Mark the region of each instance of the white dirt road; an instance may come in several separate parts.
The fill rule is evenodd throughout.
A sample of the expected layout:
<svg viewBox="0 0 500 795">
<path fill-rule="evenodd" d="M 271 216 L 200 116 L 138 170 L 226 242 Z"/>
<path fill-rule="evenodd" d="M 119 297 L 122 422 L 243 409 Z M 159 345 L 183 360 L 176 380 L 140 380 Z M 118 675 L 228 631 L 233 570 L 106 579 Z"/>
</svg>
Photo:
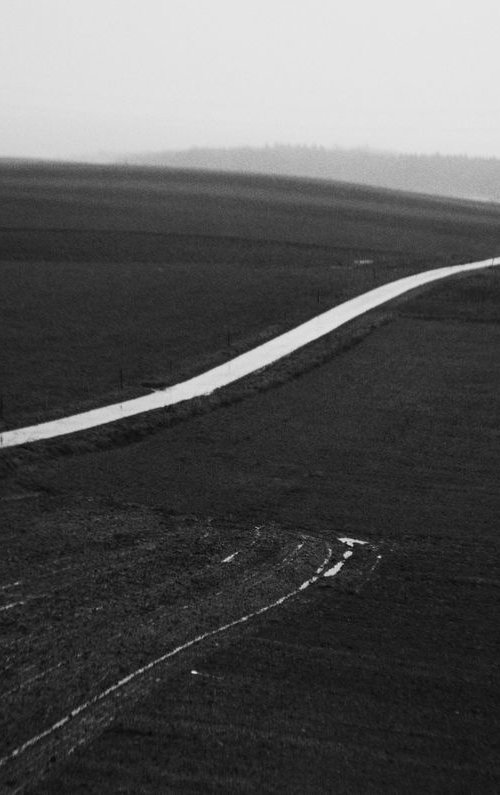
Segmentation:
<svg viewBox="0 0 500 795">
<path fill-rule="evenodd" d="M 198 397 L 206 396 L 217 390 L 270 365 L 361 315 L 420 286 L 454 275 L 500 265 L 500 256 L 489 260 L 440 268 L 416 274 L 385 284 L 347 301 L 319 315 L 291 330 L 225 363 L 188 380 L 137 398 L 35 425 L 4 432 L 0 436 L 0 448 L 18 446 L 90 429 L 129 417 L 169 406 Z"/>
</svg>

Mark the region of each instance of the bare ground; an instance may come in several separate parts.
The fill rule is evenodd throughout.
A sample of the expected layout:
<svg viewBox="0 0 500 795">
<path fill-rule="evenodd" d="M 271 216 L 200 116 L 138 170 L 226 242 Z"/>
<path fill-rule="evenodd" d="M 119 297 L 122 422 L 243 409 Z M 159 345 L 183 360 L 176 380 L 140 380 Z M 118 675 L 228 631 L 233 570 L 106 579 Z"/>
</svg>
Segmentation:
<svg viewBox="0 0 500 795">
<path fill-rule="evenodd" d="M 257 602 L 282 588 L 282 564 L 302 534 L 314 539 L 311 556 L 285 574 L 295 582 L 315 565 L 321 545 L 347 535 L 370 541 L 370 553 L 365 562 L 317 584 L 214 645 L 159 668 L 158 682 L 149 680 L 132 707 L 123 702 L 96 742 L 75 752 L 70 762 L 33 790 L 39 792 L 497 792 L 500 784 L 497 654 L 499 463 L 497 395 L 499 388 L 498 274 L 487 274 L 469 287 L 467 280 L 441 285 L 415 299 L 399 317 L 325 365 L 277 388 L 165 430 L 132 446 L 41 464 L 31 478 L 32 488 L 46 495 L 1 503 L 12 550 L 5 575 L 16 579 L 26 570 L 37 593 L 53 589 L 46 606 L 29 607 L 24 638 L 7 623 L 7 639 L 15 647 L 11 687 L 18 687 L 6 725 L 12 733 L 6 751 L 66 708 L 67 700 L 90 693 L 174 641 L 178 632 L 198 627 L 200 602 L 209 606 L 202 619 L 234 610 L 237 572 L 264 577 L 266 585 L 249 588 Z M 63 631 L 53 661 L 40 636 L 60 621 L 71 639 L 57 699 L 54 688 L 20 697 L 18 677 L 35 676 L 64 659 Z M 241 570 L 220 562 L 240 545 L 249 556 L 258 525 L 267 528 L 262 560 L 243 559 Z M 189 622 L 173 631 L 170 621 L 187 588 Z M 54 593 L 60 564 L 68 559 L 81 570 L 61 580 L 61 593 Z M 110 611 L 106 622 L 89 612 L 78 630 L 78 616 L 97 604 Z M 104 640 L 108 625 L 122 633 L 122 645 Z M 148 610 L 161 620 L 146 643 Z M 78 664 L 80 650 L 87 650 L 88 665 Z M 213 588 L 222 602 L 205 600 Z M 185 580 L 183 566 L 200 576 Z M 46 529 L 57 515 L 55 537 Z M 161 592 L 173 609 L 161 608 Z M 24 597 L 15 591 L 4 600 Z"/>
</svg>

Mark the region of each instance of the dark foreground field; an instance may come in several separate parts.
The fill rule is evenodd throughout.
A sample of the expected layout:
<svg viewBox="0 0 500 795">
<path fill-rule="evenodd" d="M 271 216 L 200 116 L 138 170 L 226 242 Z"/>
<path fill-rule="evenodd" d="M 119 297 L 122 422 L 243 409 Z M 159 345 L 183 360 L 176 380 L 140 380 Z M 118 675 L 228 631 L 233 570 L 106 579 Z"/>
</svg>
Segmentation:
<svg viewBox="0 0 500 795">
<path fill-rule="evenodd" d="M 151 385 L 166 384 L 207 368 L 354 295 L 408 273 L 441 265 L 489 257 L 497 251 L 500 210 L 492 206 L 314 181 L 134 168 L 58 165 L 0 165 L 0 398 L 4 424 L 10 428 L 51 416 L 144 393 Z"/>
<path fill-rule="evenodd" d="M 398 307 L 398 317 L 318 368 L 266 392 L 177 425 L 131 446 L 36 465 L 15 499 L 0 503 L 11 551 L 2 568 L 2 583 L 21 582 L 3 600 L 25 602 L 1 613 L 8 656 L 2 691 L 9 708 L 4 721 L 5 755 L 94 694 L 209 622 L 223 622 L 240 607 L 256 605 L 309 576 L 329 543 L 339 559 L 341 538 L 349 536 L 369 542 L 333 580 L 323 579 L 285 604 L 155 667 L 129 695 L 99 703 L 79 732 L 63 725 L 47 754 L 26 752 L 10 769 L 7 792 L 54 759 L 54 773 L 32 792 L 195 792 L 496 793 L 500 790 L 498 644 L 498 575 L 500 327 L 500 277 L 496 271 L 444 283 Z M 100 732 L 99 737 L 61 766 L 61 753 Z M 239 549 L 244 561 L 220 562 Z"/>
</svg>

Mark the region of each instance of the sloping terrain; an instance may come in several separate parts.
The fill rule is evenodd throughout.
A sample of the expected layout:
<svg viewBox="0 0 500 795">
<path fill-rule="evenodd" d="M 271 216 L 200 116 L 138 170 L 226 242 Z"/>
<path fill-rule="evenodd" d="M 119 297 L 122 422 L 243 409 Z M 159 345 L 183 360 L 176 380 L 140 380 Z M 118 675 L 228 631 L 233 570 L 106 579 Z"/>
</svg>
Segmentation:
<svg viewBox="0 0 500 795">
<path fill-rule="evenodd" d="M 0 423 L 8 428 L 141 394 L 149 387 L 172 382 L 204 370 L 378 284 L 427 268 L 487 258 L 496 252 L 500 211 L 497 207 L 317 181 L 139 168 L 29 164 L 0 165 L 0 338 Z"/>
<path fill-rule="evenodd" d="M 178 543 L 198 538 L 196 527 L 219 528 L 213 540 L 219 562 L 253 541 L 253 528 L 266 525 L 283 548 L 298 533 L 325 543 L 344 537 L 368 541 L 375 554 L 360 576 L 347 566 L 332 579 L 325 578 L 276 610 L 262 615 L 226 643 L 205 649 L 173 666 L 166 661 L 148 700 L 145 692 L 132 709 L 125 709 L 94 744 L 76 751 L 71 763 L 33 791 L 42 792 L 425 792 L 498 792 L 500 764 L 494 740 L 498 734 L 498 533 L 500 449 L 497 404 L 500 381 L 499 274 L 491 272 L 436 286 L 399 308 L 399 317 L 317 368 L 274 389 L 169 428 L 130 446 L 41 464 L 31 474 L 31 488 L 64 507 L 91 499 L 100 507 L 112 499 L 117 511 L 142 512 L 174 528 Z M 30 508 L 24 507 L 12 525 L 15 538 L 30 526 Z M 130 672 L 135 658 L 125 642 L 121 664 Z M 115 558 L 113 543 L 101 548 L 102 566 Z M 128 605 L 126 587 L 119 598 L 125 628 Z M 87 521 L 91 551 L 100 537 Z M 21 717 L 16 736 L 28 736 Z M 14 502 L 1 504 L 6 517 Z M 42 699 L 39 720 L 47 717 Z M 100 676 L 110 675 L 105 661 Z M 151 524 L 153 540 L 161 537 Z"/>
<path fill-rule="evenodd" d="M 500 766 L 494 743 L 498 730 L 498 493 L 499 273 L 481 273 L 437 286 L 341 339 L 312 345 L 273 380 L 255 385 L 126 446 L 51 459 L 22 450 L 0 502 L 3 554 L 0 564 L 0 614 L 2 658 L 0 775 L 5 792 L 32 784 L 33 792 L 464 792 L 498 792 Z M 311 181 L 139 169 L 19 165 L 1 167 L 2 427 L 118 394 L 127 397 L 208 368 L 352 295 L 409 272 L 497 254 L 499 208 Z"/>
<path fill-rule="evenodd" d="M 0 774 L 1 791 L 18 791 L 62 761 L 78 746 L 89 742 L 131 704 L 142 698 L 180 663 L 182 669 L 201 647 L 225 642 L 246 624 L 279 607 L 316 582 L 322 574 L 333 577 L 354 554 L 351 539 L 334 539 L 329 543 L 305 534 L 282 533 L 272 526 L 250 528 L 196 521 L 195 517 L 169 518 L 140 506 L 104 504 L 91 499 L 56 500 L 32 493 L 19 506 L 8 500 L 1 511 L 10 528 L 8 559 L 1 566 L 0 608 L 4 665 L 0 700 L 2 704 Z M 374 549 L 367 544 L 355 558 L 358 574 L 370 567 Z"/>
<path fill-rule="evenodd" d="M 214 403 L 225 388 L 252 382 L 256 374 L 275 374 L 301 357 L 313 361 L 307 353 L 319 339 L 324 346 L 334 338 L 334 332 L 341 328 L 348 335 L 355 324 L 370 324 L 374 316 L 380 317 L 380 307 L 385 307 L 396 299 L 403 300 L 410 294 L 440 279 L 460 276 L 500 265 L 500 257 L 477 262 L 432 269 L 387 283 L 334 307 L 258 346 L 198 375 L 165 388 L 157 388 L 132 400 L 121 400 L 90 411 L 67 415 L 47 422 L 5 431 L 0 434 L 1 449 L 14 448 L 46 440 L 50 447 L 55 438 L 84 433 L 99 437 L 101 426 L 124 429 L 125 422 L 130 431 L 136 419 L 142 424 L 148 422 L 147 415 L 153 413 L 156 418 L 160 411 L 166 420 L 166 413 L 179 412 L 195 404 L 203 407 L 206 402 Z"/>
<path fill-rule="evenodd" d="M 150 153 L 138 153 L 126 161 L 144 165 L 169 166 L 178 168 L 211 169 L 222 171 L 300 176 L 304 177 L 346 181 L 360 185 L 383 186 L 387 188 L 431 194 L 469 198 L 481 198 L 485 201 L 499 201 L 500 161 L 495 158 L 468 157 L 464 155 L 448 156 L 444 155 L 406 154 L 357 149 L 310 147 L 277 144 L 263 148 L 246 147 L 217 149 L 197 147 L 185 150 Z"/>
</svg>

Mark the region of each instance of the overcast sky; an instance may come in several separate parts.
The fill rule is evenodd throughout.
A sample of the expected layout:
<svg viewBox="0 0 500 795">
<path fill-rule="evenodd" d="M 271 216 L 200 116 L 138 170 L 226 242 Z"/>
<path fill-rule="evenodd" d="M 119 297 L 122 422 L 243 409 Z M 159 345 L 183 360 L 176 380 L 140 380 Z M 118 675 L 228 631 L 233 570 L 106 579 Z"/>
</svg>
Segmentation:
<svg viewBox="0 0 500 795">
<path fill-rule="evenodd" d="M 0 0 L 0 156 L 88 157 L 101 151 L 117 153 L 198 146 L 261 145 L 279 143 L 357 146 L 413 152 L 461 153 L 500 157 L 500 0 L 267 0 Z"/>
</svg>

